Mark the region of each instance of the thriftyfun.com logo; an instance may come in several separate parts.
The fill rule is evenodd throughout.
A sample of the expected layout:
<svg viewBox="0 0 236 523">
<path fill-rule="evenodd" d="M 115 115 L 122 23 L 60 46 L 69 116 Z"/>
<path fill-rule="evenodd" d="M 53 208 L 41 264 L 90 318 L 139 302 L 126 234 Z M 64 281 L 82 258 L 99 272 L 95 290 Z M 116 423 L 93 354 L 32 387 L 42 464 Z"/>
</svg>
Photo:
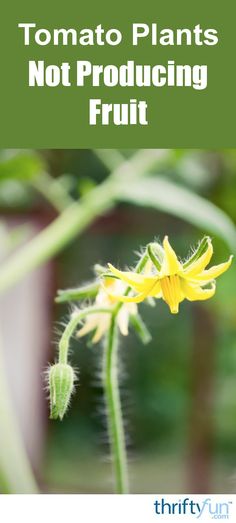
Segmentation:
<svg viewBox="0 0 236 523">
<path fill-rule="evenodd" d="M 179 500 L 175 502 L 169 501 L 165 498 L 157 499 L 154 503 L 155 511 L 156 515 L 173 515 L 192 516 L 198 519 L 202 516 L 209 516 L 209 518 L 219 520 L 228 520 L 230 516 L 230 508 L 232 504 L 232 501 L 219 502 L 208 497 L 202 500 L 196 501 L 192 499 L 187 497 Z"/>
</svg>

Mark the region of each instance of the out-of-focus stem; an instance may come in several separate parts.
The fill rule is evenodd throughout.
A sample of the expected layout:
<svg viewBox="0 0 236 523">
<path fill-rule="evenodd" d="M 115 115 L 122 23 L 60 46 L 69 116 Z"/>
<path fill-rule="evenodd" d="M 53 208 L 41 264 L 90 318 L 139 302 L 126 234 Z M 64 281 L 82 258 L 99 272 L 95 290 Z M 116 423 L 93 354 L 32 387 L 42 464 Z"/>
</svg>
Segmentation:
<svg viewBox="0 0 236 523">
<path fill-rule="evenodd" d="M 37 485 L 25 450 L 14 409 L 11 400 L 7 381 L 5 373 L 1 342 L 0 344 L 0 493 L 21 494 L 29 494 L 38 493 Z M 1 479 L 3 484 L 1 486 Z"/>
<path fill-rule="evenodd" d="M 98 216 L 104 212 L 108 211 L 113 205 L 112 192 L 112 187 L 106 182 L 100 186 L 98 186 L 82 199 L 80 204 L 75 202 L 71 205 L 63 212 L 47 227 L 34 238 L 30 242 L 15 253 L 7 262 L 3 264 L 0 270 L 0 292 L 5 291 L 21 279 L 32 270 L 39 266 L 61 250 L 78 234 L 83 232 L 86 227 Z"/>
<path fill-rule="evenodd" d="M 146 151 L 137 152 L 130 160 L 124 162 L 114 170 L 110 176 L 101 184 L 93 189 L 82 198 L 79 203 L 75 202 L 67 207 L 53 222 L 3 264 L 0 270 L 0 292 L 4 292 L 22 279 L 25 275 L 45 262 L 59 252 L 79 234 L 81 234 L 87 226 L 91 224 L 95 218 L 111 209 L 115 204 L 116 200 L 119 196 L 120 177 L 125 178 L 127 184 L 129 179 L 139 175 L 150 169 L 158 159 L 159 152 L 154 150 Z"/>
<path fill-rule="evenodd" d="M 111 166 L 113 162 L 113 173 L 111 175 L 113 180 L 123 181 L 127 179 L 132 180 L 141 176 L 152 169 L 157 164 L 164 162 L 169 158 L 171 154 L 170 150 L 164 149 L 152 149 L 140 150 L 132 156 L 131 161 L 129 158 L 125 159 L 122 154 L 117 151 L 106 149 L 102 150 L 96 149 L 94 151 L 96 155 L 109 170 L 111 170 Z M 115 163 L 115 170 L 114 168 Z"/>
<path fill-rule="evenodd" d="M 32 179 L 31 184 L 59 213 L 63 212 L 67 207 L 73 203 L 73 200 L 66 189 L 64 188 L 62 182 L 56 178 L 52 178 L 48 173 L 44 172 L 37 177 Z"/>
</svg>

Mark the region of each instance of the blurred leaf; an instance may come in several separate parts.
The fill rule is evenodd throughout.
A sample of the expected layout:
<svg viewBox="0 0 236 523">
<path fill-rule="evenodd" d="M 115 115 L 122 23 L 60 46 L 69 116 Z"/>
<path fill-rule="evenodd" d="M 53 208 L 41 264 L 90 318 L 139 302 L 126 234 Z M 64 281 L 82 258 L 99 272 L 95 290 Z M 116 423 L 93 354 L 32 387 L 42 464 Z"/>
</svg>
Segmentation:
<svg viewBox="0 0 236 523">
<path fill-rule="evenodd" d="M 138 205 L 151 207 L 178 217 L 204 230 L 221 237 L 229 246 L 236 253 L 236 227 L 229 217 L 220 209 L 211 202 L 183 187 L 167 180 L 161 177 L 149 177 L 135 181 L 131 181 L 127 184 L 121 184 L 118 191 L 120 200 L 129 202 Z"/>
<path fill-rule="evenodd" d="M 200 189 L 207 187 L 212 184 L 215 183 L 216 173 L 213 174 L 212 169 L 211 172 L 206 164 L 206 160 L 203 155 L 202 151 L 198 151 L 190 152 L 187 151 L 185 155 L 178 159 L 178 162 L 176 162 L 175 170 L 178 178 L 182 179 L 185 184 L 194 190 L 198 191 Z M 209 160 L 209 152 L 207 157 Z"/>
<path fill-rule="evenodd" d="M 22 207 L 24 206 L 29 207 L 31 199 L 30 198 L 29 191 L 28 187 L 19 180 L 19 181 L 12 179 L 4 179 L 3 183 L 0 184 L 0 206 L 9 209 L 18 206 Z M 0 181 L 1 182 L 1 177 Z"/>
<path fill-rule="evenodd" d="M 23 152 L 9 157 L 0 162 L 0 182 L 12 179 L 16 180 L 27 181 L 38 175 L 42 172 L 43 168 L 43 163 L 41 159 L 37 155 L 27 152 Z"/>
<path fill-rule="evenodd" d="M 64 190 L 68 192 L 68 193 L 71 192 L 74 186 L 74 177 L 73 175 L 68 173 L 64 173 L 64 174 L 60 176 L 57 178 L 60 183 L 64 189 Z"/>
<path fill-rule="evenodd" d="M 90 192 L 96 185 L 94 181 L 91 178 L 87 177 L 80 177 L 77 184 L 78 192 L 81 196 L 83 196 Z"/>
</svg>

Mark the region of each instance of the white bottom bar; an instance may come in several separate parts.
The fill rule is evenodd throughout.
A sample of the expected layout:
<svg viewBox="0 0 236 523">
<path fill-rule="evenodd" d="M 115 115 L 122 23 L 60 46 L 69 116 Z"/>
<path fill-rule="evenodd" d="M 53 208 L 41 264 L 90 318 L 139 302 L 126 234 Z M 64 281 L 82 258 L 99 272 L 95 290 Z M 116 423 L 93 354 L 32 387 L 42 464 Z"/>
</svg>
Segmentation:
<svg viewBox="0 0 236 523">
<path fill-rule="evenodd" d="M 171 495 L 159 494 L 157 495 L 126 495 L 122 496 L 114 495 L 6 495 L 0 495 L 1 520 L 10 523 L 21 521 L 25 523 L 94 523 L 143 523 L 174 522 L 189 523 L 197 520 L 203 523 L 213 521 L 227 521 L 236 522 L 236 495 Z"/>
</svg>

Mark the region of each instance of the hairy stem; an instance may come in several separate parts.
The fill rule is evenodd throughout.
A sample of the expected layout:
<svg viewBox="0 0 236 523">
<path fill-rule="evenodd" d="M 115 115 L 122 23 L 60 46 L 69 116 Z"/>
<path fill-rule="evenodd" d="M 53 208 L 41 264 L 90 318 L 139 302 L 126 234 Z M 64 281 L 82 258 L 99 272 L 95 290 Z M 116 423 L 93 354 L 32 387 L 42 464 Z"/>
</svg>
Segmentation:
<svg viewBox="0 0 236 523">
<path fill-rule="evenodd" d="M 125 435 L 123 423 L 119 389 L 118 368 L 118 351 L 116 330 L 117 328 L 116 322 L 118 314 L 123 304 L 118 303 L 113 313 L 104 352 L 103 365 L 103 384 L 104 388 L 107 412 L 108 426 L 111 449 L 111 454 L 113 462 L 116 487 L 116 492 L 122 494 L 128 493 L 128 476 L 127 457 L 125 441 Z M 145 267 L 149 258 L 146 249 L 136 266 L 136 273 L 141 272 Z M 125 295 L 129 293 L 131 288 L 127 287 Z"/>
<path fill-rule="evenodd" d="M 92 306 L 77 312 L 79 313 L 72 314 L 71 318 L 66 327 L 63 333 L 59 343 L 59 362 L 63 364 L 67 364 L 68 353 L 70 340 L 75 330 L 82 319 L 91 314 L 103 313 L 111 314 L 111 309 L 103 307 L 98 307 Z"/>
<path fill-rule="evenodd" d="M 2 347 L 0 347 L 0 493 L 21 494 L 30 494 L 37 493 L 38 490 L 24 446 L 13 406 L 11 401 L 6 378 L 2 353 Z"/>
<path fill-rule="evenodd" d="M 111 323 L 104 352 L 103 369 L 103 381 L 107 411 L 108 427 L 114 471 L 116 488 L 116 493 L 121 494 L 128 493 L 127 459 L 126 453 L 125 438 L 122 416 L 119 390 L 118 375 L 118 352 L 116 332 L 116 315 L 112 314 Z"/>
</svg>

